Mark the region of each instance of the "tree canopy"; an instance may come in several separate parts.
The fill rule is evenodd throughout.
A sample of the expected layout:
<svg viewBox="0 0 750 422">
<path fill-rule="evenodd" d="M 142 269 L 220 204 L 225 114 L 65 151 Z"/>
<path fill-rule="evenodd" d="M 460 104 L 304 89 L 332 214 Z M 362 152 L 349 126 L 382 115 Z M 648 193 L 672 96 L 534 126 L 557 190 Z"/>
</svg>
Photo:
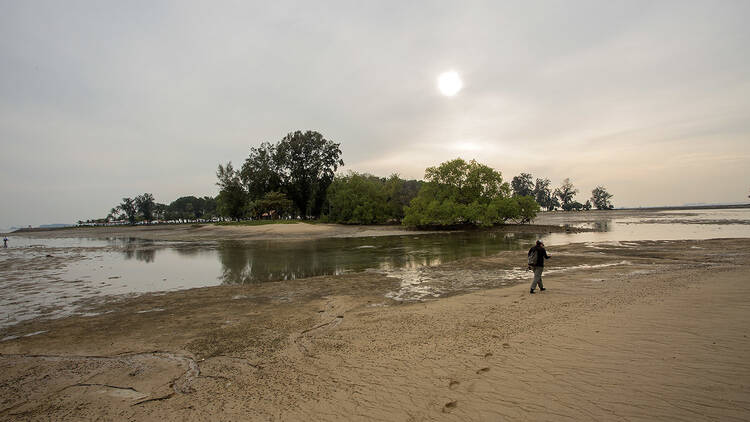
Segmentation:
<svg viewBox="0 0 750 422">
<path fill-rule="evenodd" d="M 516 196 L 533 196 L 535 187 L 533 179 L 531 174 L 527 173 L 522 173 L 519 175 L 514 177 L 511 182 L 511 186 L 513 190 L 513 194 Z"/>
<path fill-rule="evenodd" d="M 574 187 L 569 178 L 565 178 L 562 183 L 561 186 L 554 191 L 554 195 L 559 201 L 560 205 L 563 210 L 568 211 L 575 209 L 580 209 L 584 206 L 574 200 L 575 195 L 578 193 L 578 189 Z"/>
<path fill-rule="evenodd" d="M 228 162 L 225 166 L 219 165 L 217 171 L 217 185 L 221 188 L 217 199 L 217 210 L 222 215 L 237 220 L 241 219 L 246 214 L 249 203 L 249 199 L 246 191 L 241 181 L 239 171 L 235 170 L 231 162 Z"/>
<path fill-rule="evenodd" d="M 345 175 L 336 177 L 328 189 L 327 200 L 327 206 L 324 212 L 328 221 L 347 224 L 380 224 L 390 222 L 400 222 L 404 215 L 404 208 L 416 195 L 420 184 L 414 180 L 403 180 L 396 174 L 392 175 L 386 179 L 363 173 L 350 172 Z"/>
<path fill-rule="evenodd" d="M 613 209 L 614 207 L 611 203 L 610 199 L 614 196 L 608 192 L 603 186 L 598 186 L 592 190 L 592 194 L 591 201 L 596 208 L 600 210 L 607 209 Z"/>
<path fill-rule="evenodd" d="M 467 162 L 460 158 L 442 163 L 436 167 L 428 167 L 425 172 L 426 183 L 423 184 L 417 196 L 405 210 L 404 224 L 408 226 L 447 226 L 467 224 L 481 226 L 490 226 L 510 220 L 527 221 L 534 218 L 539 208 L 531 197 L 511 197 L 509 184 L 503 181 L 501 173 L 474 160 Z"/>
</svg>

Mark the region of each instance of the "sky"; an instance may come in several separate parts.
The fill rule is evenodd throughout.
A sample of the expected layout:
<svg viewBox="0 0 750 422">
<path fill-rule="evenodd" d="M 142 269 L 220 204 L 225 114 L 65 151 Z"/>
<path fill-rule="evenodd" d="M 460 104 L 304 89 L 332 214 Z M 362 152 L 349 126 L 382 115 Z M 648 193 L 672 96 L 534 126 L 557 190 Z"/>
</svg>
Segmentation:
<svg viewBox="0 0 750 422">
<path fill-rule="evenodd" d="M 276 142 L 293 130 L 316 130 L 341 145 L 346 170 L 421 179 L 425 168 L 458 157 L 474 159 L 501 171 L 506 181 L 522 172 L 550 179 L 555 187 L 568 177 L 580 191 L 577 199 L 583 203 L 598 184 L 608 188 L 616 207 L 652 206 L 749 201 L 750 170 L 750 2 L 746 1 L 437 1 L 321 2 L 186 1 L 0 1 L 0 228 L 76 221 L 102 217 L 124 197 L 150 192 L 163 204 L 186 195 L 216 195 L 215 172 L 219 163 L 242 164 L 250 148 L 266 141 Z M 455 70 L 464 86 L 455 96 L 443 96 L 436 86 L 439 74 Z"/>
</svg>

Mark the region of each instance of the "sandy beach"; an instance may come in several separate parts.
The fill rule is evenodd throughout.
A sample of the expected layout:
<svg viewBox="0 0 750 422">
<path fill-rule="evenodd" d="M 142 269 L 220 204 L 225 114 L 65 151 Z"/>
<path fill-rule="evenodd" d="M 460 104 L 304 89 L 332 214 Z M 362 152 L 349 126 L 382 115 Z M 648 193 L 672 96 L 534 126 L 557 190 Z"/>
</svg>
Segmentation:
<svg viewBox="0 0 750 422">
<path fill-rule="evenodd" d="M 397 289 L 399 280 L 368 272 L 247 286 L 223 286 L 147 295 L 102 304 L 93 316 L 27 321 L 0 332 L 0 418 L 7 420 L 457 420 L 746 420 L 750 418 L 750 275 L 750 239 L 694 241 L 663 241 L 568 245 L 551 249 L 543 293 L 529 295 L 527 279 L 505 288 L 461 292 L 434 301 L 398 302 L 383 296 L 384 289 Z M 449 281 L 469 277 L 487 277 L 524 259 L 522 250 L 480 258 L 469 258 L 431 268 L 435 275 Z"/>
</svg>

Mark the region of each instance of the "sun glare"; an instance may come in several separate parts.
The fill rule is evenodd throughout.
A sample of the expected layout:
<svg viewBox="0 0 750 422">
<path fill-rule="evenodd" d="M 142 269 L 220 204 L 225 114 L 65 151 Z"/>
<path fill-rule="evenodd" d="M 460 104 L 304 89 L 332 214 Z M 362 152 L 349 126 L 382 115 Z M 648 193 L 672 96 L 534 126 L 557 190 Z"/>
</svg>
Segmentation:
<svg viewBox="0 0 750 422">
<path fill-rule="evenodd" d="M 457 94 L 462 88 L 463 84 L 457 72 L 453 71 L 448 71 L 439 75 L 438 80 L 438 87 L 441 93 L 445 96 L 453 96 Z"/>
</svg>

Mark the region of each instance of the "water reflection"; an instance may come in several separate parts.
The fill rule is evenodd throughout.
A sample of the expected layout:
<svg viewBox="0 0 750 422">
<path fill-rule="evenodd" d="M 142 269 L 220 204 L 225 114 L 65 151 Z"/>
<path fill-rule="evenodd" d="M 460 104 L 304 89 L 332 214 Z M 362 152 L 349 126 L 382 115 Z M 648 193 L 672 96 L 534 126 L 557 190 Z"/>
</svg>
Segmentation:
<svg viewBox="0 0 750 422">
<path fill-rule="evenodd" d="M 111 244 L 121 244 L 123 253 L 126 260 L 131 260 L 135 258 L 136 260 L 148 263 L 152 263 L 155 259 L 156 251 L 154 247 L 154 241 L 137 239 L 135 238 L 125 238 L 123 239 L 110 239 Z"/>
<path fill-rule="evenodd" d="M 271 241 L 247 243 L 243 242 L 221 242 L 216 249 L 222 268 L 221 281 L 226 284 L 243 284 L 304 278 L 322 275 L 333 275 L 370 269 L 391 270 L 401 268 L 414 268 L 426 265 L 434 265 L 471 256 L 485 256 L 504 250 L 523 248 L 534 239 L 535 235 L 519 235 L 485 232 L 433 235 L 381 237 L 377 238 L 325 239 L 296 242 L 277 242 Z"/>
</svg>

